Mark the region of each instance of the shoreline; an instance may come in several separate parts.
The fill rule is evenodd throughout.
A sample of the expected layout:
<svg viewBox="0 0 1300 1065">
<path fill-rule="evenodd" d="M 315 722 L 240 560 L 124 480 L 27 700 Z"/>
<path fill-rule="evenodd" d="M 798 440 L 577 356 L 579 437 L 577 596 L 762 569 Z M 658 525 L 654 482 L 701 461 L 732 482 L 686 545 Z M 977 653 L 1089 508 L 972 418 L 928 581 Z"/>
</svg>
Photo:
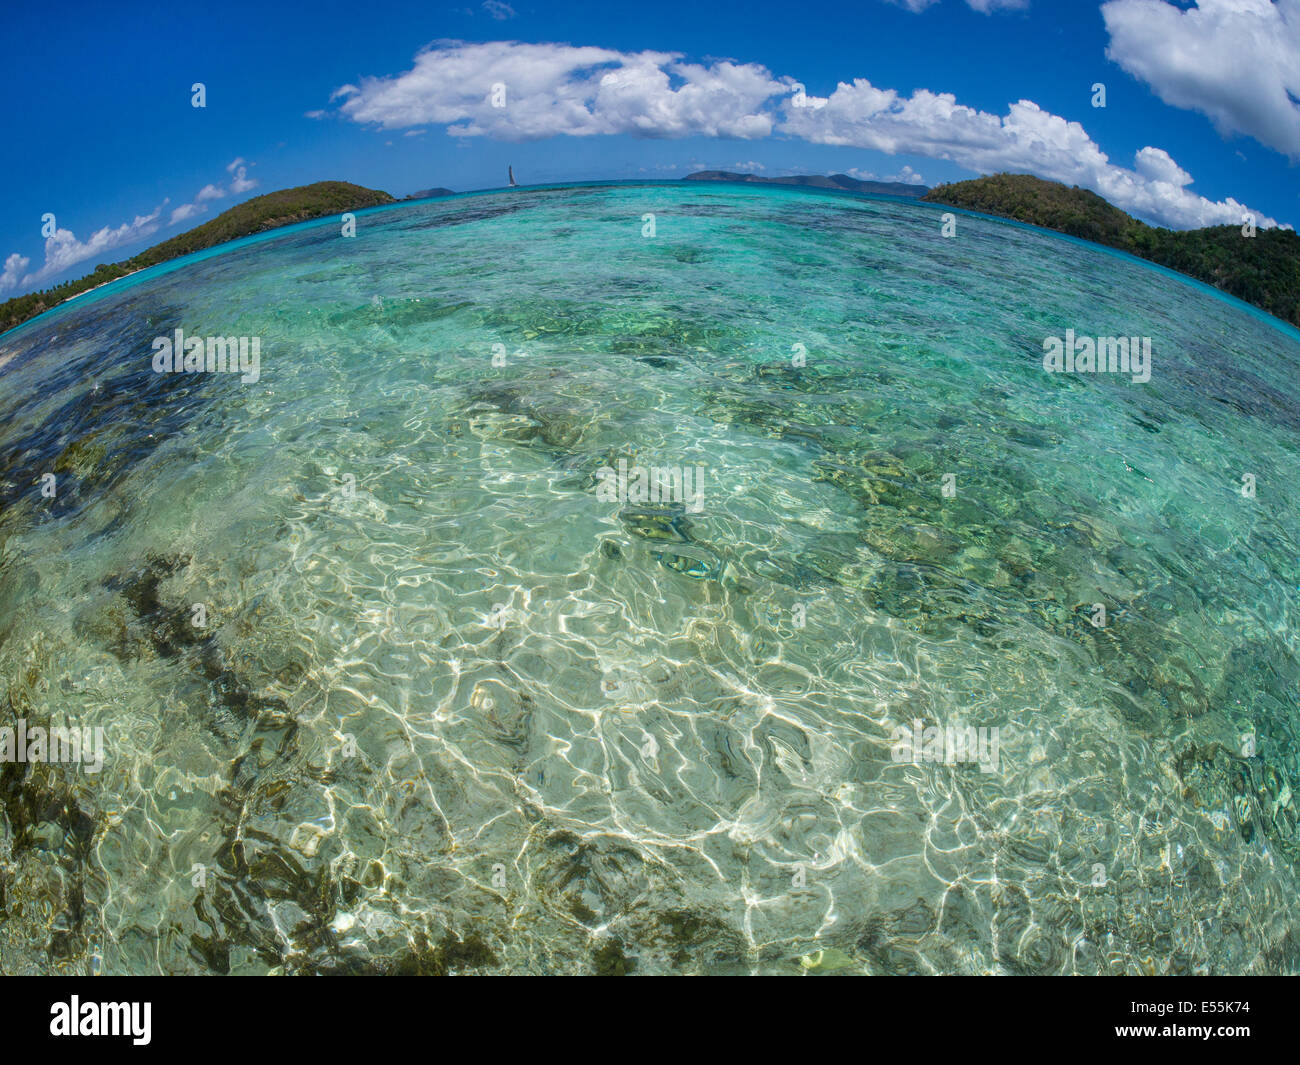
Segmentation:
<svg viewBox="0 0 1300 1065">
<path fill-rule="evenodd" d="M 404 199 L 351 210 L 358 215 L 413 206 L 435 200 L 445 202 L 472 197 L 579 188 L 628 187 L 728 186 L 761 192 L 789 191 L 801 195 L 821 195 L 863 200 L 877 200 L 914 205 L 941 212 L 952 211 L 1005 224 L 1030 229 L 1101 250 L 1158 271 L 1252 314 L 1300 343 L 1300 326 L 1194 276 L 1118 247 L 1004 215 L 990 213 L 926 198 L 800 184 L 717 179 L 691 180 L 685 177 L 668 179 L 605 179 L 486 188 L 420 199 Z M 217 254 L 303 227 L 319 225 L 338 215 L 330 213 L 261 230 L 136 269 L 70 296 L 0 333 L 0 342 L 49 314 L 54 313 L 81 296 L 154 269 L 179 267 L 193 257 Z"/>
</svg>

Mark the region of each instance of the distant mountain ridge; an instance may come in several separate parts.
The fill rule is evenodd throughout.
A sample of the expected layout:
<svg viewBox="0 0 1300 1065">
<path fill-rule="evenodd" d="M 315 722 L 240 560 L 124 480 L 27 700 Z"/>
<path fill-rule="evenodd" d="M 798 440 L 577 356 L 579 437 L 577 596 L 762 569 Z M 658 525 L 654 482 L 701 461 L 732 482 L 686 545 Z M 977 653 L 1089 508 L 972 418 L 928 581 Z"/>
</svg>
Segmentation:
<svg viewBox="0 0 1300 1065">
<path fill-rule="evenodd" d="M 258 196 L 233 207 L 202 224 L 121 262 L 98 265 L 91 274 L 41 292 L 28 293 L 0 304 L 0 331 L 5 331 L 86 291 L 145 268 L 240 238 L 283 226 L 334 214 L 398 202 L 386 192 L 338 181 L 324 181 Z"/>
<path fill-rule="evenodd" d="M 1200 280 L 1288 322 L 1300 327 L 1300 236 L 1292 230 L 1258 229 L 1253 237 L 1243 236 L 1242 225 L 1227 225 L 1180 231 L 1151 226 L 1129 215 L 1091 191 L 1027 175 L 1002 173 L 936 187 L 921 198 L 927 202 L 949 205 L 1029 223 L 1122 250 Z"/>
<path fill-rule="evenodd" d="M 800 175 L 767 177 L 746 173 L 738 173 L 716 170 L 704 170 L 687 175 L 681 179 L 687 181 L 707 181 L 773 184 L 835 189 L 860 193 L 886 194 L 914 198 L 920 198 L 930 191 L 927 186 L 900 182 L 885 182 L 858 179 L 844 174 L 823 175 Z"/>
<path fill-rule="evenodd" d="M 414 200 L 440 197 L 454 195 L 454 190 L 442 187 L 416 191 L 405 197 L 406 200 Z"/>
</svg>

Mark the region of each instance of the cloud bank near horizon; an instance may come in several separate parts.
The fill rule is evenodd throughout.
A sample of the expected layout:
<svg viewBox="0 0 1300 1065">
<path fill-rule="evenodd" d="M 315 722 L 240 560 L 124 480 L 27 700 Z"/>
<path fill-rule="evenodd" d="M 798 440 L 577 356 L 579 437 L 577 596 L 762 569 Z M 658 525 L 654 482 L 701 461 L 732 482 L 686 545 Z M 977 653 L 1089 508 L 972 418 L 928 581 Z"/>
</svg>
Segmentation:
<svg viewBox="0 0 1300 1065">
<path fill-rule="evenodd" d="M 681 53 L 537 43 L 439 41 L 416 54 L 409 69 L 342 86 L 313 118 L 335 117 L 412 138 L 440 128 L 453 137 L 516 141 L 621 135 L 645 139 L 704 138 L 731 155 L 736 141 L 828 145 L 942 160 L 975 173 L 1022 172 L 1088 188 L 1141 219 L 1177 228 L 1240 223 L 1248 213 L 1263 227 L 1284 224 L 1230 196 L 1215 200 L 1195 193 L 1193 176 L 1159 146 L 1146 144 L 1129 158 L 1110 159 L 1080 123 L 1052 113 L 1028 97 L 1009 101 L 1000 113 L 967 106 L 952 94 L 919 87 L 908 96 L 860 76 L 840 81 L 824 99 L 804 95 L 795 77 L 731 58 L 691 61 Z M 1222 137 L 1249 137 L 1293 162 L 1300 162 L 1300 0 L 1103 0 L 1100 6 L 1109 59 L 1167 105 L 1203 115 Z M 0 296 L 41 286 L 81 263 L 144 240 L 165 227 L 199 221 L 213 206 L 258 186 L 242 157 L 229 164 L 226 174 L 175 207 L 170 199 L 122 224 L 101 226 L 84 240 L 64 228 L 45 238 L 42 258 L 15 252 L 0 260 Z M 986 15 L 1025 12 L 1028 0 L 890 0 L 924 19 L 963 5 Z M 498 24 L 516 15 L 505 0 L 482 0 L 478 12 Z M 910 165 L 886 180 L 922 181 Z M 867 172 L 847 159 L 843 169 L 859 177 Z M 504 86 L 504 106 L 492 106 L 497 85 Z M 757 161 L 732 168 L 763 169 Z"/>
<path fill-rule="evenodd" d="M 167 197 L 147 215 L 141 215 L 117 227 L 106 226 L 96 231 L 85 241 L 79 240 L 71 230 L 57 227 L 45 240 L 43 266 L 29 273 L 31 258 L 15 252 L 7 257 L 0 272 L 0 294 L 19 287 L 32 288 L 80 263 L 117 248 L 130 245 L 151 236 L 160 229 L 162 212 L 171 201 Z M 198 191 L 194 199 L 173 209 L 166 224 L 171 226 L 206 212 L 208 202 L 249 191 L 259 184 L 247 176 L 247 161 L 240 156 L 226 167 L 231 182 L 225 187 L 210 182 Z"/>
<path fill-rule="evenodd" d="M 1280 223 L 1230 197 L 1215 202 L 1190 190 L 1193 178 L 1162 149 L 1148 145 L 1137 151 L 1131 168 L 1113 163 L 1080 125 L 1053 114 L 1024 98 L 1011 104 L 1003 116 L 960 105 L 953 94 L 919 89 L 907 97 L 862 78 L 840 83 L 828 98 L 808 96 L 794 77 L 775 75 L 762 65 L 724 60 L 694 64 L 679 53 L 633 52 L 558 44 L 437 42 L 417 54 L 409 71 L 341 86 L 331 97 L 339 116 L 386 132 L 440 124 L 449 136 L 526 142 L 557 136 L 583 137 L 618 134 L 665 139 L 696 137 L 754 140 L 778 137 L 946 160 L 978 173 L 1021 172 L 1088 188 L 1135 216 L 1177 229 L 1240 223 L 1248 213 L 1265 229 Z M 1118 3 L 1163 2 L 1159 0 L 1114 0 Z"/>
</svg>

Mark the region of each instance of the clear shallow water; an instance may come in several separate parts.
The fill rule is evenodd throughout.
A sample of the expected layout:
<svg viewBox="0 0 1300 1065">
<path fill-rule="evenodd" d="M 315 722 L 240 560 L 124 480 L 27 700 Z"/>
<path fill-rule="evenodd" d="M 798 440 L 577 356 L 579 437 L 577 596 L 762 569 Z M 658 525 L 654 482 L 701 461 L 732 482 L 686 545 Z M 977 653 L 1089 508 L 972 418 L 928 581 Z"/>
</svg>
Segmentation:
<svg viewBox="0 0 1300 1065">
<path fill-rule="evenodd" d="M 0 766 L 0 966 L 6 972 L 795 972 L 812 951 L 834 972 L 1296 972 L 1296 943 L 1300 562 L 1298 342 L 1244 311 L 1140 265 L 1050 235 L 965 216 L 945 241 L 935 211 L 913 205 L 731 187 L 653 186 L 494 194 L 367 214 L 350 241 L 333 225 L 300 230 L 139 281 L 0 339 L 0 721 L 104 727 L 106 764 L 98 776 L 56 765 Z M 1153 379 L 1044 374 L 1042 340 L 1066 331 L 1153 338 Z M 261 380 L 152 373 L 152 338 L 185 333 L 261 337 Z M 705 468 L 700 511 L 600 500 L 597 470 L 619 461 Z M 913 722 L 999 729 L 999 768 L 893 761 L 894 729 Z M 39 494 L 44 472 L 58 476 L 55 499 Z"/>
</svg>

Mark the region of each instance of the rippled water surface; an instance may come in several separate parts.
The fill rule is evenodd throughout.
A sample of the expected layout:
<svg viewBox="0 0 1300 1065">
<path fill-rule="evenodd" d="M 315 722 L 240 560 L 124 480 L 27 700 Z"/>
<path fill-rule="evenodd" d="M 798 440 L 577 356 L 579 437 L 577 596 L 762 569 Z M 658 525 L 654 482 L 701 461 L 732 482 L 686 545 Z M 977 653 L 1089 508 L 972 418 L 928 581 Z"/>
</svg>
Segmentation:
<svg viewBox="0 0 1300 1065">
<path fill-rule="evenodd" d="M 301 228 L 97 293 L 0 340 L 0 725 L 103 727 L 105 766 L 0 765 L 0 969 L 6 972 L 429 972 L 990 973 L 1294 972 L 1298 969 L 1300 496 L 1300 341 L 1243 309 L 1148 267 L 1040 232 L 962 215 L 955 240 L 941 238 L 938 212 L 918 205 L 773 190 L 681 185 L 506 192 L 361 214 L 354 240 L 332 223 Z M 1042 340 L 1065 333 L 1152 337 L 1152 380 L 1044 373 Z M 260 337 L 261 378 L 153 373 L 152 340 L 185 334 Z M 620 462 L 704 469 L 700 507 L 604 499 L 598 470 Z M 998 765 L 894 759 L 896 728 L 997 728 Z"/>
</svg>

